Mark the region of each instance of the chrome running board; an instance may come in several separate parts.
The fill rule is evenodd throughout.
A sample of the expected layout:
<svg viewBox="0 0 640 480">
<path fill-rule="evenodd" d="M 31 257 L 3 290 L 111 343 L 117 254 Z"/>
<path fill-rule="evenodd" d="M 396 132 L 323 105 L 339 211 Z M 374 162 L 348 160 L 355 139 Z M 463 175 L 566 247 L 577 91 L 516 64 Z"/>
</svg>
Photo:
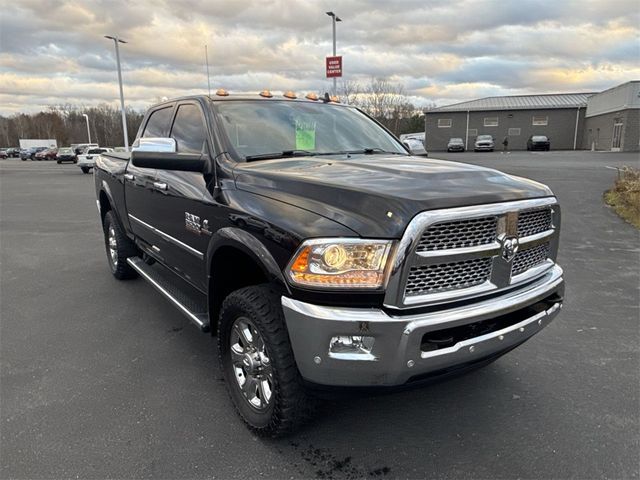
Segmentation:
<svg viewBox="0 0 640 480">
<path fill-rule="evenodd" d="M 149 265 L 143 261 L 141 257 L 131 257 L 127 259 L 127 263 L 168 300 L 175 306 L 190 320 L 204 332 L 208 332 L 210 327 L 206 296 L 192 288 L 186 287 L 181 289 L 177 283 L 184 283 L 167 269 L 159 264 Z M 176 282 L 173 282 L 171 277 L 175 277 Z"/>
</svg>

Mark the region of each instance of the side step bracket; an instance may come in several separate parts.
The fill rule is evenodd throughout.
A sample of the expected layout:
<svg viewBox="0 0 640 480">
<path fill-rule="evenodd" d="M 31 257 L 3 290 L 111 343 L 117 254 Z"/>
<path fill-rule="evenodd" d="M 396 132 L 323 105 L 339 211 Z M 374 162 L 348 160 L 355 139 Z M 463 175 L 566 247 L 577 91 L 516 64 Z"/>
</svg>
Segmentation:
<svg viewBox="0 0 640 480">
<path fill-rule="evenodd" d="M 204 332 L 209 331 L 210 327 L 206 296 L 196 290 L 167 269 L 159 264 L 149 265 L 143 261 L 141 257 L 131 257 L 127 259 L 127 263 L 168 300 L 175 306 L 190 320 Z"/>
</svg>

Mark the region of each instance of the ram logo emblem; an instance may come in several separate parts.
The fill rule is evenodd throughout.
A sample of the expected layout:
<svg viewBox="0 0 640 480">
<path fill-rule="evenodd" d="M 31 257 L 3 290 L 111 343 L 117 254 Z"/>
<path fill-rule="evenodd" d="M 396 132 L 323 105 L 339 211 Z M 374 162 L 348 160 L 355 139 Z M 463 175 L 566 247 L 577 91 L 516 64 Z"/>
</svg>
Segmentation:
<svg viewBox="0 0 640 480">
<path fill-rule="evenodd" d="M 506 262 L 511 262 L 515 256 L 518 250 L 519 246 L 519 241 L 517 237 L 510 236 L 512 237 L 505 237 L 502 241 L 502 257 Z"/>
</svg>

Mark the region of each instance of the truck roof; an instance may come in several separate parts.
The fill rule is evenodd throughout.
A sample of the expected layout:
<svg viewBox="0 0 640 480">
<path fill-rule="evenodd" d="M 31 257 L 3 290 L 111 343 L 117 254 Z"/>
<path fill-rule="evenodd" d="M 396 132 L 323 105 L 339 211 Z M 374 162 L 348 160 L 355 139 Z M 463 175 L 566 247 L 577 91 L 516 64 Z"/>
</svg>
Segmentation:
<svg viewBox="0 0 640 480">
<path fill-rule="evenodd" d="M 150 108 L 154 108 L 158 106 L 185 100 L 196 100 L 201 102 L 208 101 L 223 101 L 246 100 L 275 101 L 289 101 L 313 103 L 328 103 L 346 106 L 345 104 L 341 104 L 338 97 L 331 96 L 329 101 L 326 101 L 324 97 L 311 92 L 304 95 L 299 96 L 292 92 L 286 92 L 278 95 L 265 90 L 256 94 L 231 94 L 224 90 L 220 89 L 216 93 L 212 93 L 210 96 L 205 94 L 183 96 L 177 97 L 153 104 Z"/>
</svg>

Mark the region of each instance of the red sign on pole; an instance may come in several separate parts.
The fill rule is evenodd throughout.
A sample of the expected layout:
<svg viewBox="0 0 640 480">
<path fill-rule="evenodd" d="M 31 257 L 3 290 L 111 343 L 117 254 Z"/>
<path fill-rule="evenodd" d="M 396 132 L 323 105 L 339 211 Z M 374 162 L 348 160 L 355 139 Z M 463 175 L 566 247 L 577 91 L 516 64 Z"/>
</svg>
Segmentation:
<svg viewBox="0 0 640 480">
<path fill-rule="evenodd" d="M 331 56 L 326 58 L 326 78 L 342 77 L 342 56 Z"/>
</svg>

